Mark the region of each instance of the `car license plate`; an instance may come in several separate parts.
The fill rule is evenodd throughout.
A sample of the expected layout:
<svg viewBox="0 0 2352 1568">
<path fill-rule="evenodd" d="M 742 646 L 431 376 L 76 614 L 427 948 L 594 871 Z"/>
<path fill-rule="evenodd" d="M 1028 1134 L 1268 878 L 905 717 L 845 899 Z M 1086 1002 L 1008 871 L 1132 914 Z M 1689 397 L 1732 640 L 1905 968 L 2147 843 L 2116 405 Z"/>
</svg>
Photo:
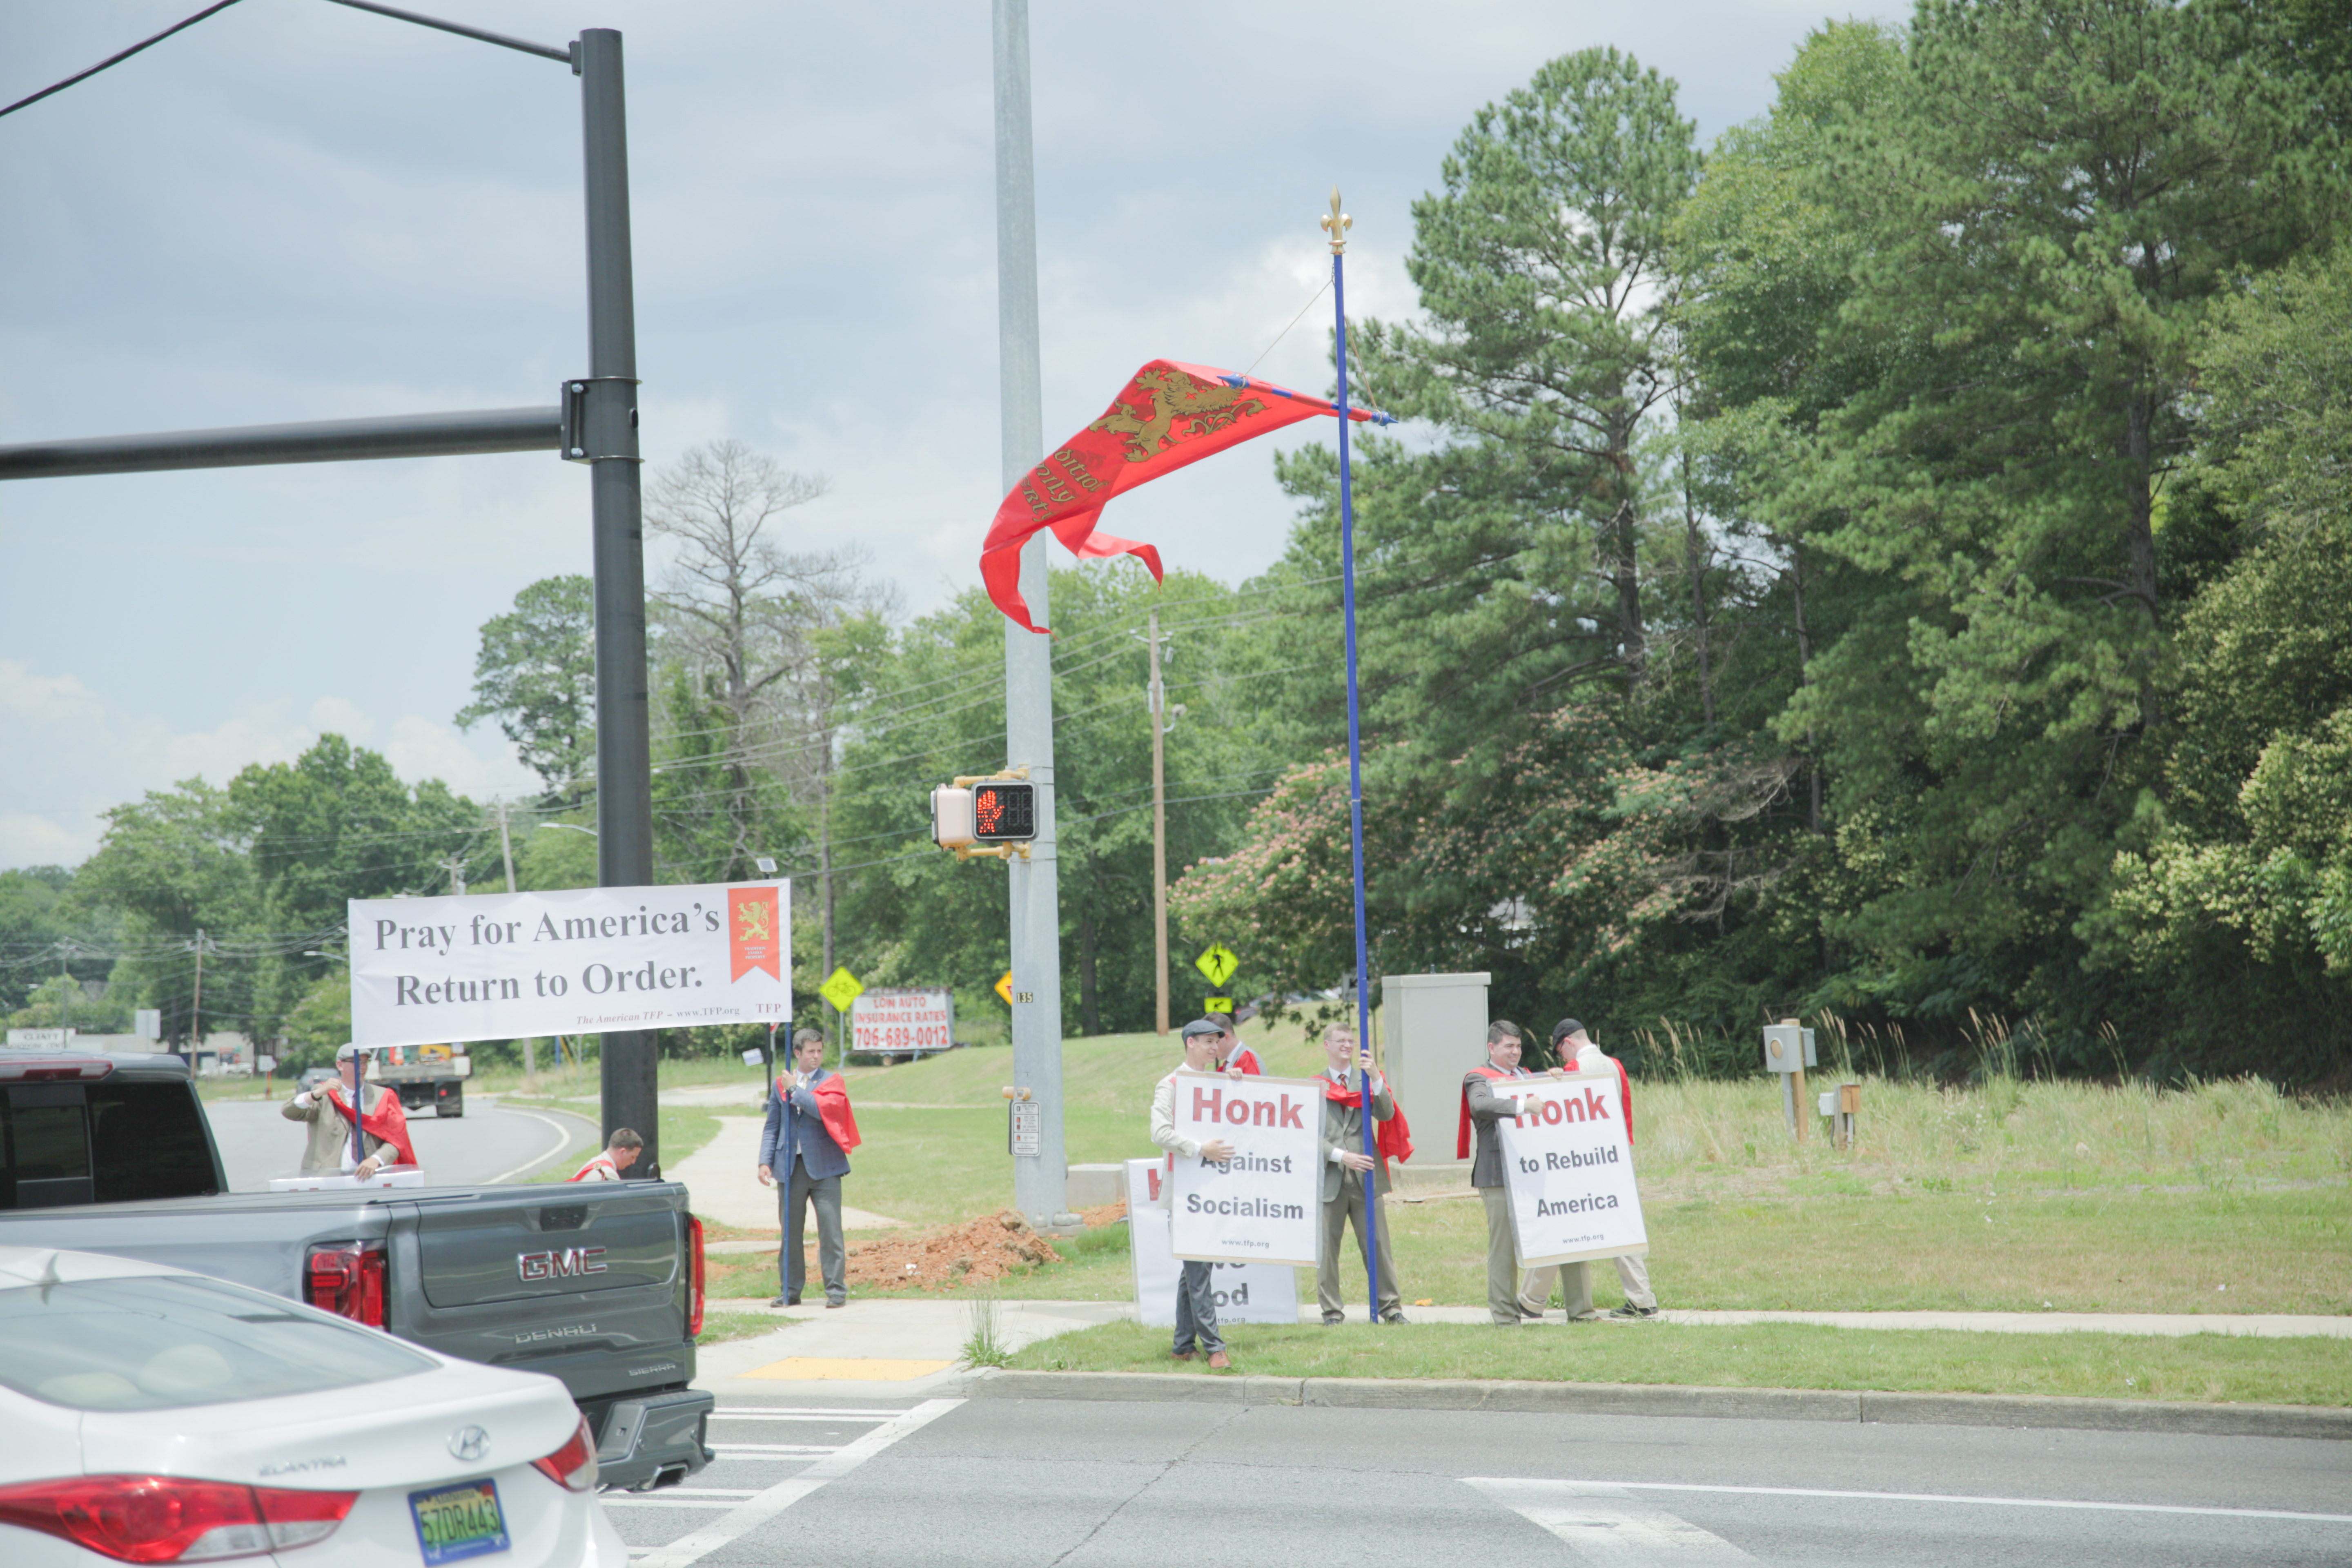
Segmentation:
<svg viewBox="0 0 2352 1568">
<path fill-rule="evenodd" d="M 494 1480 L 485 1479 L 409 1494 L 409 1500 L 425 1563 L 430 1566 L 509 1550 L 510 1543 Z"/>
</svg>

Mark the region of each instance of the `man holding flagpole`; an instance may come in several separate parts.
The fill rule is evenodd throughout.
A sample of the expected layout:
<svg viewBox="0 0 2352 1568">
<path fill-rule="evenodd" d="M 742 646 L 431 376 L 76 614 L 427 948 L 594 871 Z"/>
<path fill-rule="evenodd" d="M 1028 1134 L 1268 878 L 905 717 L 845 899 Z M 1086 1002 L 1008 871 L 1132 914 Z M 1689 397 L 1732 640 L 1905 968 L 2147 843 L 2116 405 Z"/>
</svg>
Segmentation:
<svg viewBox="0 0 2352 1568">
<path fill-rule="evenodd" d="M 1339 1277 L 1339 1254 L 1347 1226 L 1352 1221 L 1369 1279 L 1377 1278 L 1376 1305 L 1381 1322 L 1405 1322 L 1382 1202 L 1391 1186 L 1388 1160 L 1410 1157 L 1409 1137 L 1383 1076 L 1372 1072 L 1368 1050 L 1360 1053 L 1355 1032 L 1332 1025 L 1324 1034 L 1327 1059 L 1322 1124 L 1321 1228 L 1317 1282 L 1322 1323 L 1332 1327 L 1345 1321 Z M 1365 1093 L 1355 1074 L 1368 1074 L 1371 1114 L 1378 1126 L 1379 1162 L 1362 1152 Z M 1369 1220 L 1365 1175 L 1373 1177 Z"/>
<path fill-rule="evenodd" d="M 336 1173 L 355 1173 L 364 1182 L 388 1164 L 415 1165 L 400 1095 L 383 1085 L 364 1085 L 357 1047 L 347 1043 L 337 1049 L 336 1063 L 341 1079 L 293 1096 L 279 1108 L 283 1118 L 309 1124 L 309 1136 L 299 1170 L 305 1175 Z M 362 1108 L 358 1115 L 362 1149 L 355 1149 L 352 1127 L 354 1102 Z"/>
<path fill-rule="evenodd" d="M 817 1212 L 820 1268 L 829 1310 L 845 1306 L 845 1252 L 842 1219 L 841 1178 L 850 1173 L 848 1152 L 861 1143 L 844 1080 L 824 1068 L 825 1037 L 819 1030 L 801 1030 L 793 1040 L 798 1071 L 781 1069 L 775 1079 L 762 1133 L 758 1176 L 763 1185 L 782 1181 L 779 1226 L 783 1234 L 780 1264 L 781 1294 L 771 1305 L 798 1305 L 805 1284 L 805 1219 L 812 1204 Z"/>
</svg>

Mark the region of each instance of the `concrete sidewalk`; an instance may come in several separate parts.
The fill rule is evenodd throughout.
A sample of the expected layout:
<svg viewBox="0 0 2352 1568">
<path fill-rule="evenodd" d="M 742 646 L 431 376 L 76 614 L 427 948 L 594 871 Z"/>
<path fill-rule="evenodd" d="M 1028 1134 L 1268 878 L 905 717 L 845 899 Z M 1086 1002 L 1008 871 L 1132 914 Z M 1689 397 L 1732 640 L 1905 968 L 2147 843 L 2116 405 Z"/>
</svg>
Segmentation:
<svg viewBox="0 0 2352 1568">
<path fill-rule="evenodd" d="M 758 1310 L 783 1321 L 779 1331 L 710 1347 L 698 1352 L 696 1385 L 726 1396 L 746 1394 L 820 1396 L 830 1399 L 921 1396 L 960 1377 L 964 1343 L 973 1331 L 977 1299 L 916 1298 L 853 1300 L 845 1309 L 828 1310 L 820 1301 L 782 1310 L 740 1300 L 712 1302 L 714 1311 Z M 1131 1304 L 1118 1302 L 1001 1301 L 996 1303 L 996 1337 L 1011 1350 L 1077 1329 L 1133 1316 Z"/>
<path fill-rule="evenodd" d="M 688 1186 L 692 1213 L 736 1227 L 780 1234 L 778 1189 L 760 1184 L 756 1173 L 763 1118 L 721 1114 L 718 1119 L 719 1131 L 707 1145 L 668 1169 L 666 1175 Z M 898 1227 L 905 1222 L 844 1204 L 843 1221 L 845 1230 Z M 854 1171 L 845 1183 L 853 1191 L 856 1180 Z"/>
</svg>

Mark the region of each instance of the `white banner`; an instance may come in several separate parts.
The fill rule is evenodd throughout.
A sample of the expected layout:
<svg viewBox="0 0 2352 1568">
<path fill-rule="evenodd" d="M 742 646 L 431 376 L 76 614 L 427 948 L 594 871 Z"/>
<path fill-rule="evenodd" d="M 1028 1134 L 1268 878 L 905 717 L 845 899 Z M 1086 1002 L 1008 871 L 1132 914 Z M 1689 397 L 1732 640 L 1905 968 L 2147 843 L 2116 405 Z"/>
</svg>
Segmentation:
<svg viewBox="0 0 2352 1568">
<path fill-rule="evenodd" d="M 851 1034 L 850 1051 L 864 1053 L 909 1054 L 949 1049 L 952 1043 L 952 998 L 950 991 L 921 989 L 867 989 L 858 995 L 849 1016 Z"/>
<path fill-rule="evenodd" d="M 1174 1127 L 1180 1135 L 1203 1142 L 1219 1140 L 1232 1146 L 1232 1158 L 1222 1162 L 1176 1157 L 1171 1198 L 1171 1247 L 1175 1258 L 1190 1260 L 1255 1261 L 1308 1266 L 1316 1264 L 1319 1234 L 1319 1170 L 1322 1093 L 1319 1080 L 1183 1073 L 1177 1076 Z"/>
<path fill-rule="evenodd" d="M 1497 1083 L 1496 1092 L 1517 1097 L 1520 1115 L 1497 1122 L 1514 1226 L 1524 1268 L 1647 1252 L 1646 1232 L 1638 1197 L 1619 1080 L 1613 1068 L 1554 1079 L 1548 1075 Z"/>
<path fill-rule="evenodd" d="M 1126 1162 L 1131 1260 L 1139 1322 L 1147 1326 L 1173 1327 L 1181 1265 L 1171 1250 L 1170 1212 L 1162 1197 L 1162 1160 L 1132 1160 Z M 1289 1264 L 1215 1262 L 1213 1266 L 1214 1303 L 1220 1322 L 1295 1323 L 1297 1319 L 1297 1274 Z"/>
<path fill-rule="evenodd" d="M 790 889 L 786 881 L 349 901 L 353 1040 L 370 1046 L 510 1038 L 559 1034 L 791 1020 Z"/>
</svg>

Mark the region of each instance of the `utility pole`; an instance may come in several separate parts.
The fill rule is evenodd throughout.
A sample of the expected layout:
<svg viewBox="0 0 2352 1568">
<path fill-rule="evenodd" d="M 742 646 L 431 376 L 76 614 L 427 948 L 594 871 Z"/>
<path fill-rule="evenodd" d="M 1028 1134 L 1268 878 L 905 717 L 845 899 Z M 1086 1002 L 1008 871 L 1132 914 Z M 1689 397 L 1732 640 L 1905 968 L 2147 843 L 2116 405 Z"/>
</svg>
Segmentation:
<svg viewBox="0 0 2352 1568">
<path fill-rule="evenodd" d="M 1038 1152 L 1014 1154 L 1015 1206 L 1038 1229 L 1066 1226 L 1066 1174 L 1063 1118 L 1057 867 L 1055 850 L 1051 643 L 1007 620 L 1005 626 L 1007 766 L 1024 770 L 1034 787 L 1036 834 L 1026 855 L 1007 861 L 1013 989 L 1012 1024 L 1014 1081 L 1040 1109 Z M 992 0 L 992 26 L 1000 329 L 1000 381 L 1003 487 L 1007 492 L 1044 455 L 1027 0 Z M 1034 623 L 1050 626 L 1045 532 L 1039 532 L 1023 548 L 1019 584 Z"/>
<path fill-rule="evenodd" d="M 1165 690 L 1160 671 L 1160 637 L 1155 606 L 1148 615 L 1149 671 L 1148 703 L 1151 726 L 1153 807 L 1153 895 L 1156 977 L 1156 1030 L 1163 1037 L 1170 1032 L 1170 976 L 1166 887 L 1166 831 L 1164 782 Z"/>
<path fill-rule="evenodd" d="M 507 892 L 512 896 L 517 890 L 507 802 L 502 799 L 498 802 L 498 816 Z M 525 1075 L 527 1083 L 535 1079 L 535 1037 L 525 1037 L 522 1042 L 525 1060 Z"/>
<path fill-rule="evenodd" d="M 467 891 L 463 873 L 464 864 L 461 856 L 454 853 L 436 863 L 448 873 L 450 883 L 450 893 L 454 896 L 462 896 Z"/>
<path fill-rule="evenodd" d="M 192 1019 L 189 1044 L 190 1069 L 194 1070 L 201 1037 L 202 963 L 206 942 L 205 930 L 199 927 L 196 933 Z"/>
</svg>

